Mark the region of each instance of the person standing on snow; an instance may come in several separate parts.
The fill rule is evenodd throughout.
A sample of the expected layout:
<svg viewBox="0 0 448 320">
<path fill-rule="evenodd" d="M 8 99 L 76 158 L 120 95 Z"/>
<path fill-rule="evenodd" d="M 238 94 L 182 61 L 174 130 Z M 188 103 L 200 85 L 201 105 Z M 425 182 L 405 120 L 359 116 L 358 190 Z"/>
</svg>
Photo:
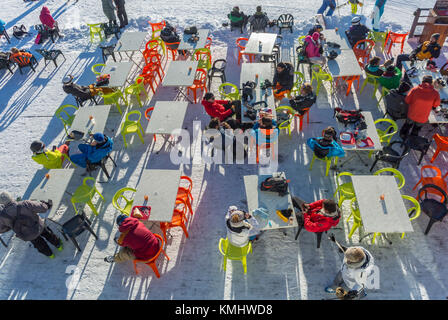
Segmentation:
<svg viewBox="0 0 448 320">
<path fill-rule="evenodd" d="M 324 14 L 324 13 L 329 6 L 330 8 L 327 13 L 326 16 L 330 16 L 333 14 L 336 7 L 336 0 L 323 0 L 323 2 L 317 13 L 318 14 Z"/>
<path fill-rule="evenodd" d="M 125 0 L 114 0 L 117 10 L 117 15 L 120 22 L 119 28 L 124 28 L 127 24 L 128 26 L 128 21 L 127 14 L 125 8 Z"/>
<path fill-rule="evenodd" d="M 372 21 L 373 31 L 379 32 L 380 30 L 380 19 L 384 12 L 384 8 L 387 0 L 376 0 L 376 1 L 373 12 L 372 13 Z"/>
<path fill-rule="evenodd" d="M 117 8 L 115 5 L 113 0 L 100 0 L 102 1 L 102 5 L 103 11 L 106 17 L 108 18 L 110 24 L 111 23 L 117 25 L 115 11 Z"/>
</svg>

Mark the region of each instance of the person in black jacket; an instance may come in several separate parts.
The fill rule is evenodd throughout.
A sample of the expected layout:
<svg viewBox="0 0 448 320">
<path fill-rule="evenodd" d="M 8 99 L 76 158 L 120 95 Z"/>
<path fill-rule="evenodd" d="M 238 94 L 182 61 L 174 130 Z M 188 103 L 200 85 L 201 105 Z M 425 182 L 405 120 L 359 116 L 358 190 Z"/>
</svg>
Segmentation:
<svg viewBox="0 0 448 320">
<path fill-rule="evenodd" d="M 128 23 L 127 14 L 125 8 L 125 0 L 114 0 L 117 10 L 117 15 L 120 22 L 120 28 L 124 28 Z"/>
<path fill-rule="evenodd" d="M 440 39 L 440 34 L 436 33 L 431 36 L 429 41 L 425 41 L 411 52 L 411 54 L 401 54 L 397 56 L 397 60 L 396 65 L 397 68 L 402 69 L 402 62 L 405 61 L 419 60 L 432 59 L 432 58 L 436 59 L 440 56 L 441 46 L 436 42 Z"/>
<path fill-rule="evenodd" d="M 274 94 L 275 99 L 280 100 L 286 95 L 284 94 L 289 94 L 289 93 L 293 86 L 294 82 L 294 67 L 289 63 L 280 62 L 277 66 L 276 69 L 273 80 L 273 84 Z"/>
<path fill-rule="evenodd" d="M 293 109 L 297 111 L 300 115 L 303 115 L 306 111 L 308 109 L 315 103 L 317 98 L 315 94 L 313 93 L 312 86 L 308 83 L 304 83 L 301 89 L 300 95 L 294 97 L 290 100 L 290 104 Z"/>
<path fill-rule="evenodd" d="M 352 26 L 346 32 L 346 34 L 351 45 L 353 47 L 358 41 L 366 39 L 368 34 L 370 30 L 364 25 L 360 23 L 361 19 L 359 16 L 352 18 Z"/>
<path fill-rule="evenodd" d="M 68 94 L 72 94 L 73 96 L 78 98 L 82 101 L 84 101 L 93 98 L 92 93 L 89 87 L 90 86 L 81 86 L 74 83 L 73 80 L 74 77 L 71 74 L 63 79 L 63 88 L 64 92 Z"/>
</svg>

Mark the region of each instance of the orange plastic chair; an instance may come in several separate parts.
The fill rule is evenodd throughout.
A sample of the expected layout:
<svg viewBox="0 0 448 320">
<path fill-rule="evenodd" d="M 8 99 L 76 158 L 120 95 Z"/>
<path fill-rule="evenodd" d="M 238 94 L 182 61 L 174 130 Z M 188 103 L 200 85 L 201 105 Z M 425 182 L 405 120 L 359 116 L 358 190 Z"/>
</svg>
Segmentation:
<svg viewBox="0 0 448 320">
<path fill-rule="evenodd" d="M 142 69 L 147 70 L 153 70 L 158 76 L 161 82 L 162 80 L 162 75 L 164 76 L 165 74 L 162 67 L 160 62 L 161 60 L 161 55 L 159 54 L 153 54 L 149 56 L 145 56 L 146 66 Z"/>
<path fill-rule="evenodd" d="M 336 85 L 337 85 L 340 78 L 345 81 L 346 81 L 347 85 L 348 85 L 346 95 L 347 97 L 351 91 L 351 88 L 354 81 L 357 81 L 357 89 L 355 90 L 359 90 L 360 80 L 360 76 L 350 76 L 346 77 L 338 77 L 336 81 Z"/>
<path fill-rule="evenodd" d="M 430 162 L 433 163 L 433 162 L 437 157 L 441 151 L 448 151 L 448 137 L 445 137 L 438 134 L 434 134 L 433 138 L 436 143 L 437 148 Z"/>
<path fill-rule="evenodd" d="M 155 90 L 154 85 L 156 79 L 155 76 L 156 75 L 155 71 L 150 68 L 143 68 L 142 73 L 138 76 L 141 77 L 142 77 L 145 85 L 149 84 L 150 87 L 153 93 L 154 94 L 155 94 Z"/>
<path fill-rule="evenodd" d="M 390 54 L 392 48 L 394 44 L 401 44 L 401 47 L 400 54 L 402 54 L 406 37 L 407 37 L 408 33 L 404 34 L 400 34 L 392 32 L 389 32 L 386 37 L 385 43 L 383 51 L 386 50 L 387 52 L 385 53 Z"/>
<path fill-rule="evenodd" d="M 239 50 L 238 55 L 238 64 L 242 63 L 241 62 L 241 58 L 245 55 L 248 56 L 249 60 L 249 62 L 253 62 L 255 58 L 255 54 L 248 54 L 244 52 L 245 48 L 245 46 L 241 45 L 241 41 L 246 41 L 250 40 L 247 38 L 241 37 L 236 40 L 236 43 Z"/>
<path fill-rule="evenodd" d="M 207 39 L 206 43 L 204 47 L 210 49 L 212 42 L 212 38 L 208 37 L 207 37 Z"/>
<path fill-rule="evenodd" d="M 162 230 L 165 242 L 167 241 L 166 238 L 166 231 L 169 229 L 176 227 L 181 227 L 183 230 L 187 238 L 189 237 L 188 230 L 187 232 L 186 224 L 188 221 L 187 215 L 186 214 L 187 206 L 185 202 L 181 200 L 176 200 L 176 207 L 174 210 L 173 216 L 171 222 L 161 222 L 160 225 L 161 230 Z M 179 204 L 182 204 L 182 206 L 179 210 Z"/>
<path fill-rule="evenodd" d="M 197 69 L 196 75 L 194 80 L 193 85 L 187 88 L 187 93 L 188 95 L 191 90 L 193 93 L 195 104 L 197 103 L 197 90 L 199 89 L 204 93 L 208 92 L 207 89 L 206 82 L 207 84 L 207 73 L 208 72 L 203 69 Z"/>
<path fill-rule="evenodd" d="M 167 50 L 171 52 L 172 56 L 172 60 L 175 61 L 178 54 L 177 48 L 180 43 L 181 42 L 174 42 L 172 43 L 165 43 Z"/>
<path fill-rule="evenodd" d="M 157 40 L 153 39 L 148 41 L 145 46 L 145 50 L 143 51 L 143 55 L 146 55 L 152 53 L 158 53 L 159 43 Z"/>
<path fill-rule="evenodd" d="M 299 118 L 299 131 L 302 131 L 303 125 L 303 120 L 306 114 L 307 118 L 307 124 L 309 124 L 309 112 L 310 108 L 305 108 L 301 110 L 304 112 L 302 115 L 301 115 L 297 113 L 294 116 Z"/>
<path fill-rule="evenodd" d="M 375 42 L 372 40 L 365 39 L 367 40 L 361 40 L 356 43 L 353 47 L 353 50 L 358 62 L 359 63 L 361 68 L 363 68 L 369 63 L 370 59 L 371 52 L 375 45 Z"/>
<path fill-rule="evenodd" d="M 193 183 L 190 177 L 186 176 L 181 176 L 181 182 L 183 181 L 182 180 L 187 182 L 187 187 L 179 186 L 177 196 L 177 200 L 181 200 L 185 202 L 189 210 L 191 216 L 192 215 L 193 215 L 192 205 L 193 199 L 191 192 L 193 185 Z"/>
<path fill-rule="evenodd" d="M 445 179 L 448 175 L 448 171 L 443 177 L 440 168 L 433 166 L 429 165 L 426 165 L 421 167 L 421 178 L 413 188 L 413 192 L 421 182 L 422 186 L 425 186 L 423 185 L 431 184 L 435 185 L 439 187 L 446 192 L 447 192 L 447 184 L 445 180 Z M 444 195 L 435 189 L 427 189 L 427 192 L 432 193 L 441 197 L 441 201 L 444 201 Z M 424 172 L 426 169 L 430 169 L 436 172 L 436 176 L 424 176 Z"/>
<path fill-rule="evenodd" d="M 151 25 L 152 33 L 152 37 L 154 38 L 155 36 L 155 32 L 160 32 L 166 25 L 166 24 L 165 20 L 160 21 L 162 22 L 156 23 L 152 23 L 149 21 L 147 22 Z"/>
<path fill-rule="evenodd" d="M 151 114 L 154 109 L 154 107 L 150 107 L 146 109 L 145 114 L 145 118 L 149 121 L 150 121 L 151 115 L 149 114 L 151 111 Z M 156 141 L 156 134 L 154 134 L 154 141 Z"/>
<path fill-rule="evenodd" d="M 160 276 L 156 263 L 155 263 L 161 252 L 163 252 L 163 253 L 167 259 L 168 260 L 170 260 L 163 248 L 164 244 L 164 242 L 162 238 L 159 234 L 154 234 L 155 237 L 159 240 L 160 246 L 159 250 L 154 257 L 148 260 L 144 260 L 136 259 L 133 260 L 135 273 L 138 274 L 137 265 L 138 262 L 143 263 L 151 267 L 155 274 L 157 278 L 160 278 Z"/>
<path fill-rule="evenodd" d="M 265 142 L 266 140 L 265 136 L 266 137 L 270 136 L 270 142 L 267 142 L 259 144 L 256 141 L 256 163 L 259 164 L 259 154 L 262 150 L 266 150 L 266 153 L 269 148 L 270 152 L 271 152 L 271 156 L 274 160 L 276 156 L 274 145 L 276 143 L 278 136 L 277 131 L 274 127 L 273 129 L 260 129 L 260 133 L 261 132 L 263 137 L 262 137 Z"/>
</svg>

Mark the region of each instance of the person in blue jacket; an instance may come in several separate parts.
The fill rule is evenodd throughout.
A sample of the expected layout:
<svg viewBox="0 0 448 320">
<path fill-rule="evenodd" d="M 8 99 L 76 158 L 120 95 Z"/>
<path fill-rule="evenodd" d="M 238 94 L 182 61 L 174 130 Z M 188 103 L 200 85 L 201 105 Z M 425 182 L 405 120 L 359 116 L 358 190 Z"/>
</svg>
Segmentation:
<svg viewBox="0 0 448 320">
<path fill-rule="evenodd" d="M 277 127 L 277 122 L 269 116 L 262 116 L 259 121 L 254 124 L 252 134 L 255 136 L 257 145 L 259 144 L 275 142 L 278 137 L 279 131 Z M 262 129 L 264 129 L 264 133 L 261 132 Z M 267 135 L 263 133 L 269 134 Z"/>
<path fill-rule="evenodd" d="M 336 0 L 323 0 L 322 6 L 320 8 L 317 13 L 318 14 L 324 14 L 324 13 L 329 6 L 330 8 L 327 13 L 326 16 L 331 16 L 333 13 L 336 7 Z"/>
<path fill-rule="evenodd" d="M 376 0 L 373 12 L 372 13 L 372 21 L 373 31 L 379 32 L 380 30 L 380 19 L 384 12 L 384 8 L 387 0 Z"/>
<path fill-rule="evenodd" d="M 332 127 L 327 127 L 323 132 L 323 137 L 315 138 L 310 138 L 307 140 L 307 144 L 314 153 L 318 158 L 322 159 L 326 157 L 345 157 L 345 152 L 340 145 L 336 142 L 336 130 Z"/>
<path fill-rule="evenodd" d="M 94 140 L 89 144 L 81 144 L 77 147 L 81 153 L 79 154 L 69 155 L 72 162 L 81 167 L 86 168 L 88 162 L 93 164 L 100 162 L 104 158 L 112 151 L 113 143 L 113 139 L 104 135 L 101 133 L 96 133 L 92 136 Z"/>
<path fill-rule="evenodd" d="M 5 20 L 4 22 L 1 18 L 0 21 L 0 34 L 4 32 L 5 30 L 5 24 L 6 26 Z"/>
</svg>

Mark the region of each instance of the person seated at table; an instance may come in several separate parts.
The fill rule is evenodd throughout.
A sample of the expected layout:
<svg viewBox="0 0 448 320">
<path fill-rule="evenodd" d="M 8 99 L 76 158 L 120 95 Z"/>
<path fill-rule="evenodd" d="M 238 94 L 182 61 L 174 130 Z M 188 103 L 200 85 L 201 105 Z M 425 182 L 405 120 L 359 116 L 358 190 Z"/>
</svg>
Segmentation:
<svg viewBox="0 0 448 320">
<path fill-rule="evenodd" d="M 408 110 L 408 105 L 405 101 L 408 91 L 412 88 L 412 84 L 411 84 L 404 79 L 402 79 L 398 88 L 390 90 L 390 91 L 384 98 L 385 107 L 388 115 L 395 121 L 399 119 L 406 119 Z"/>
<path fill-rule="evenodd" d="M 404 140 L 410 135 L 418 136 L 419 132 L 422 127 L 428 120 L 431 110 L 439 106 L 441 102 L 439 92 L 433 87 L 433 78 L 429 75 L 425 75 L 421 84 L 411 89 L 406 96 L 405 101 L 408 105 L 408 109 L 407 118 L 400 131 L 399 136 Z"/>
<path fill-rule="evenodd" d="M 11 61 L 16 63 L 21 66 L 25 66 L 33 62 L 37 63 L 37 61 L 33 55 L 28 51 L 24 49 L 20 50 L 18 48 L 13 47 L 11 50 L 10 59 Z"/>
<path fill-rule="evenodd" d="M 166 21 L 166 26 L 161 30 L 160 37 L 170 49 L 175 50 L 177 49 L 179 45 L 181 40 L 179 35 L 177 34 L 176 29 L 167 22 Z M 183 50 L 179 50 L 178 53 L 181 55 L 185 55 L 187 51 Z"/>
<path fill-rule="evenodd" d="M 78 148 L 81 153 L 70 155 L 72 162 L 81 167 L 85 168 L 89 165 L 99 163 L 103 158 L 107 157 L 112 150 L 113 144 L 113 139 L 101 133 L 96 133 L 90 136 L 94 139 L 90 144 L 79 144 Z"/>
<path fill-rule="evenodd" d="M 42 24 L 48 28 L 50 32 L 56 32 L 60 37 L 64 37 L 63 36 L 60 32 L 57 21 L 55 21 L 51 14 L 49 9 L 45 6 L 43 6 L 39 17 Z"/>
<path fill-rule="evenodd" d="M 47 149 L 45 144 L 42 141 L 36 140 L 32 142 L 30 148 L 33 153 L 32 159 L 39 164 L 43 165 L 44 169 L 58 169 L 63 167 L 64 160 L 68 158 L 69 150 L 69 146 L 70 142 L 68 141 L 63 144 L 59 147 L 53 146 L 51 151 Z"/>
<path fill-rule="evenodd" d="M 264 143 L 269 143 L 274 142 L 278 137 L 279 133 L 279 129 L 278 129 L 276 120 L 273 119 L 272 113 L 266 111 L 260 110 L 260 119 L 254 124 L 252 133 L 254 137 L 255 135 L 257 146 L 259 142 Z"/>
<path fill-rule="evenodd" d="M 139 220 L 137 218 L 129 217 L 126 215 L 122 214 L 117 217 L 116 222 L 119 227 L 120 237 L 114 239 L 116 243 L 122 247 L 116 255 L 112 256 L 108 256 L 104 258 L 104 261 L 109 263 L 116 262 L 118 263 L 136 259 L 143 260 L 149 260 L 157 254 L 160 248 L 160 244 L 157 237 Z"/>
<path fill-rule="evenodd" d="M 231 27 L 238 28 L 242 31 L 244 27 L 247 23 L 248 21 L 248 17 L 241 11 L 240 10 L 238 6 L 234 6 L 232 10 L 228 15 L 228 17 L 230 21 Z"/>
<path fill-rule="evenodd" d="M 304 83 L 302 86 L 301 90 L 299 95 L 294 97 L 290 100 L 289 101 L 292 108 L 297 111 L 299 115 L 303 115 L 307 109 L 308 109 L 315 103 L 317 98 L 313 90 L 312 86 L 308 83 Z"/>
<path fill-rule="evenodd" d="M 247 245 L 250 240 L 250 232 L 253 227 L 246 219 L 251 218 L 249 214 L 239 209 L 235 206 L 230 206 L 227 212 L 225 217 L 226 221 L 227 237 L 228 241 L 234 246 L 239 247 L 243 247 Z"/>
<path fill-rule="evenodd" d="M 219 137 L 221 140 L 219 144 L 219 140 L 215 141 L 217 137 L 215 136 L 210 137 L 210 142 L 217 148 L 221 150 L 226 150 L 226 140 L 232 141 L 232 145 L 233 161 L 236 161 L 237 151 L 237 140 L 231 125 L 226 121 L 222 122 L 216 117 L 211 119 L 210 123 L 208 125 L 208 129 L 214 129 L 218 131 Z M 244 158 L 247 154 L 245 147 L 243 145 Z M 229 119 L 231 120 L 236 121 L 233 119 Z"/>
<path fill-rule="evenodd" d="M 336 202 L 331 199 L 323 199 L 308 204 L 299 197 L 293 196 L 292 200 L 294 207 L 299 210 L 295 212 L 299 228 L 304 227 L 307 231 L 317 233 L 327 231 L 338 224 L 341 216 L 341 213 Z"/>
<path fill-rule="evenodd" d="M 342 148 L 337 142 L 337 137 L 336 130 L 332 127 L 328 127 L 322 131 L 322 137 L 316 138 L 310 138 L 307 140 L 307 144 L 313 152 L 316 157 L 323 159 L 326 157 L 345 157 L 345 152 Z"/>
<path fill-rule="evenodd" d="M 389 90 L 398 88 L 400 84 L 400 81 L 402 77 L 402 73 L 400 69 L 392 65 L 389 65 L 386 69 L 386 70 L 378 80 L 378 81 L 384 88 L 389 89 Z"/>
<path fill-rule="evenodd" d="M 269 18 L 268 18 L 266 13 L 262 12 L 262 7 L 257 5 L 256 10 L 256 11 L 253 15 L 249 17 L 248 21 L 250 24 L 253 31 L 258 32 L 264 32 L 269 23 Z"/>
<path fill-rule="evenodd" d="M 322 25 L 318 24 L 314 25 L 308 32 L 308 35 L 311 36 L 316 32 L 320 34 L 323 30 L 323 29 Z"/>
<path fill-rule="evenodd" d="M 201 102 L 204 107 L 207 114 L 212 118 L 216 117 L 221 121 L 226 121 L 233 129 L 237 129 L 239 126 L 239 119 L 241 119 L 241 101 L 219 100 L 215 100 L 214 93 L 209 92 L 204 95 L 202 102 Z M 236 114 L 236 120 L 231 117 Z"/>
<path fill-rule="evenodd" d="M 82 102 L 93 98 L 95 94 L 91 90 L 90 86 L 82 86 L 77 84 L 73 82 L 74 77 L 71 75 L 67 75 L 69 76 L 64 77 L 62 81 L 63 83 L 63 90 L 65 93 L 70 94 L 77 98 L 79 98 Z"/>
<path fill-rule="evenodd" d="M 405 61 L 421 60 L 430 59 L 436 59 L 439 57 L 441 50 L 441 46 L 437 42 L 440 37 L 440 33 L 435 33 L 431 35 L 431 36 L 429 41 L 425 41 L 412 51 L 411 54 L 401 54 L 397 56 L 396 65 L 397 68 L 402 69 L 402 63 Z"/>
<path fill-rule="evenodd" d="M 361 18 L 358 16 L 352 19 L 352 23 L 351 27 L 347 30 L 345 32 L 350 43 L 352 47 L 359 41 L 364 40 L 368 37 L 367 36 L 370 31 L 365 25 L 361 24 Z"/>
<path fill-rule="evenodd" d="M 277 64 L 273 80 L 274 97 L 276 100 L 280 100 L 284 97 L 289 94 L 294 84 L 294 68 L 291 63 L 281 62 Z"/>
<path fill-rule="evenodd" d="M 326 61 L 325 57 L 321 56 L 323 53 L 323 48 L 321 42 L 320 44 L 320 40 L 322 37 L 321 33 L 316 32 L 311 36 L 306 36 L 305 39 L 306 47 L 305 51 L 308 58 L 310 62 L 314 64 L 315 63 L 323 65 L 327 62 Z"/>
</svg>

